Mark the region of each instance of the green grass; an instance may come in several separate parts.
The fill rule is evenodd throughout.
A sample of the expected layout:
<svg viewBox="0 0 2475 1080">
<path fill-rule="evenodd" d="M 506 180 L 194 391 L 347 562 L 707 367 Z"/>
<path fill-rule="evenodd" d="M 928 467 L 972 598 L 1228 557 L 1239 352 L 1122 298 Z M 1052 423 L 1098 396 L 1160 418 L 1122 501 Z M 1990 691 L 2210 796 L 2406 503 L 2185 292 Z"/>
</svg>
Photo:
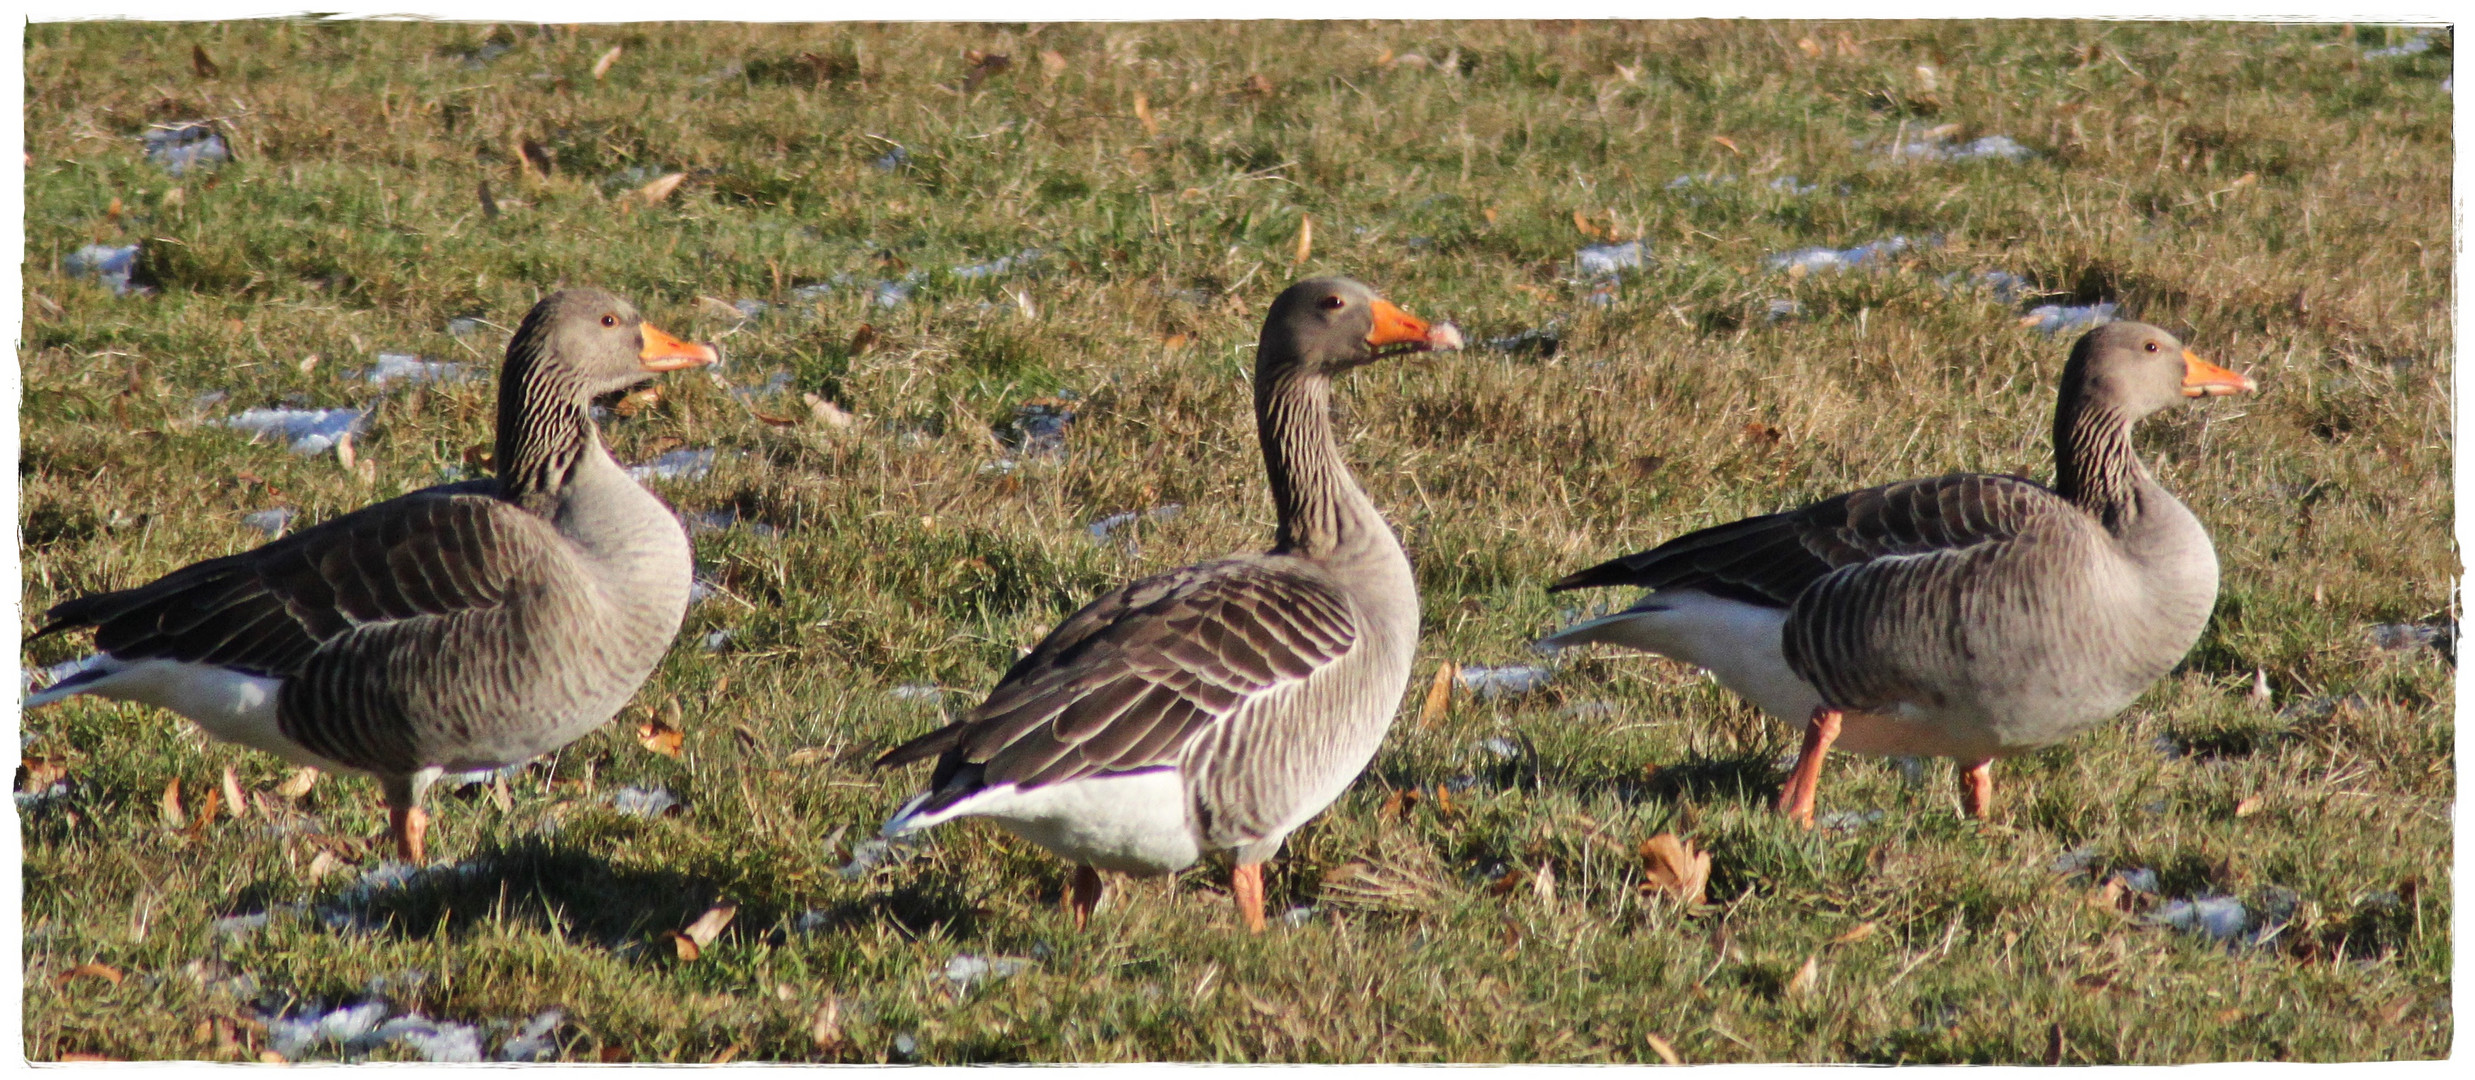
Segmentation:
<svg viewBox="0 0 2475 1080">
<path fill-rule="evenodd" d="M 2376 650 L 2368 628 L 2450 615 L 2450 37 L 2407 57 L 2366 57 L 2402 30 L 2254 24 L 1246 24 L 560 28 L 268 22 L 29 26 L 20 543 L 26 611 L 259 543 L 241 516 L 280 504 L 315 520 L 453 476 L 490 436 L 491 385 L 370 388 L 357 377 L 382 349 L 494 367 L 502 336 L 445 332 L 462 315 L 505 325 L 562 282 L 619 289 L 675 333 L 721 341 L 734 387 L 793 382 L 751 404 L 700 377 L 669 378 L 658 403 L 604 427 L 623 461 L 682 445 L 722 452 L 709 478 L 656 484 L 679 508 L 769 524 L 698 536 L 699 566 L 723 586 L 622 719 L 511 782 L 509 805 L 441 792 L 433 854 L 476 868 L 377 895 L 355 931 L 295 911 L 339 904 L 384 820 L 372 784 L 328 779 L 279 813 L 169 830 L 157 802 L 175 779 L 193 811 L 226 770 L 264 796 L 288 771 L 154 710 L 81 701 L 26 718 L 27 755 L 65 767 L 70 793 L 23 813 L 27 1055 L 255 1059 L 267 1003 L 339 1000 L 388 975 L 390 1009 L 486 1025 L 562 1008 L 561 1054 L 579 1060 L 910 1060 L 1653 1061 L 1652 1035 L 1689 1061 L 2140 1062 L 2434 1058 L 2449 1046 L 2453 666 L 2434 649 Z M 2029 302 L 2115 302 L 2260 382 L 2258 396 L 2172 411 L 2141 432 L 2147 460 L 2213 530 L 2225 573 L 2217 620 L 2184 665 L 2109 726 L 2000 767 L 1994 821 L 1959 820 L 1950 768 L 1835 757 L 1819 809 L 1880 818 L 1807 834 L 1767 812 L 1794 736 L 1679 664 L 1610 652 L 1574 658 L 1537 694 L 1456 704 L 1431 724 L 1412 701 L 1369 773 L 1270 868 L 1273 907 L 1317 914 L 1257 938 L 1234 931 L 1221 858 L 1168 882 L 1126 886 L 1083 935 L 1056 913 L 1062 866 L 981 823 L 944 827 L 917 857 L 846 880 L 835 871 L 924 775 L 873 773 L 872 754 L 941 721 L 937 703 L 891 693 L 927 681 L 966 708 L 1047 625 L 1128 577 L 1267 543 L 1271 523 L 1246 408 L 1246 349 L 1269 297 L 1305 272 L 1348 272 L 1481 340 L 1556 325 L 1553 354 L 1478 351 L 1363 370 L 1338 395 L 1350 459 L 1413 553 L 1427 612 L 1418 686 L 1443 662 L 1508 663 L 1573 615 L 1545 581 L 1685 530 L 1871 483 L 1960 468 L 2048 475 L 2046 425 L 2065 344 L 2016 325 Z M 379 404 L 356 472 L 213 424 L 248 406 Z M 2143 917 L 2216 893 L 2293 917 L 2270 946 L 2229 948 Z M 1689 911 L 1642 892 L 1641 841 L 1672 830 L 1712 854 L 1711 905 Z M 239 160 L 172 180 L 138 151 L 148 123 L 216 117 Z M 1603 307 L 1572 274 L 1577 219 L 1652 249 Z M 2034 148 L 2029 162 L 1889 162 L 1880 148 L 1946 125 Z M 1773 274 L 1769 252 L 1938 235 L 1879 272 Z M 1070 391 L 1069 454 L 1006 467 L 992 427 Z M 142 243 L 152 295 L 123 298 L 57 269 L 84 244 Z M 803 301 L 800 285 L 918 273 L 914 299 L 889 309 L 848 288 Z M 2012 305 L 1938 283 L 1985 268 L 2023 275 L 2046 295 Z M 665 938 L 726 897 L 738 919 L 692 963 Z M 640 748 L 633 726 L 674 703 L 689 733 L 677 760 Z M 645 820 L 606 805 L 618 786 L 662 786 L 686 812 Z M 958 994 L 943 972 L 960 954 L 1033 961 Z M 1094 518 L 1173 503 L 1127 546 L 1088 537 Z M 2159 890 L 2098 907 L 2095 875 L 2151 868 Z M 951 271 L 1034 247 L 1035 271 L 975 279 Z M 1327 887 L 1354 860 L 1384 866 L 1391 891 Z M 849 430 L 807 421 L 806 391 L 859 414 Z M 671 170 L 689 179 L 651 209 L 625 192 Z M 968 48 L 1013 58 L 965 92 Z M 776 305 L 741 326 L 697 298 Z M 263 930 L 221 934 L 217 918 L 266 910 Z M 819 1045 L 810 1023 L 831 1001 L 842 1036 Z M 518 166 L 528 138 L 553 162 L 546 180 Z M 80 642 L 43 641 L 27 664 L 70 658 Z M 92 961 L 125 978 L 59 977 Z"/>
</svg>

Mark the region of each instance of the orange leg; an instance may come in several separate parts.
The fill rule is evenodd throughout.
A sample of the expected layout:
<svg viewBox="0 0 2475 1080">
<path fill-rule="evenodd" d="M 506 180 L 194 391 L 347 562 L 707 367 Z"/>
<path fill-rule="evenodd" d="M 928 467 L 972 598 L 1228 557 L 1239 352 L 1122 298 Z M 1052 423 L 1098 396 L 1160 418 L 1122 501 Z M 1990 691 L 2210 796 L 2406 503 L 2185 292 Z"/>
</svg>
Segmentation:
<svg viewBox="0 0 2475 1080">
<path fill-rule="evenodd" d="M 1078 865 L 1071 871 L 1061 905 L 1071 917 L 1077 930 L 1084 929 L 1103 895 L 1104 883 L 1097 869 L 1087 865 Z"/>
<path fill-rule="evenodd" d="M 1983 819 L 1990 813 L 1992 805 L 1992 794 L 1991 759 L 1984 759 L 1964 767 L 1961 774 L 1961 793 L 1963 810 L 1968 818 Z"/>
<path fill-rule="evenodd" d="M 1262 863 L 1238 863 L 1234 868 L 1232 876 L 1232 891 L 1242 920 L 1250 932 L 1261 933 L 1265 928 Z"/>
<path fill-rule="evenodd" d="M 389 832 L 396 844 L 400 859 L 417 866 L 426 863 L 424 839 L 428 824 L 428 814 L 418 806 L 389 806 L 390 821 Z"/>
<path fill-rule="evenodd" d="M 1815 796 L 1823 763 L 1830 747 L 1840 733 L 1842 713 L 1825 705 L 1816 707 L 1809 721 L 1802 749 L 1780 798 L 1778 810 L 1809 829 L 1813 825 Z"/>
</svg>

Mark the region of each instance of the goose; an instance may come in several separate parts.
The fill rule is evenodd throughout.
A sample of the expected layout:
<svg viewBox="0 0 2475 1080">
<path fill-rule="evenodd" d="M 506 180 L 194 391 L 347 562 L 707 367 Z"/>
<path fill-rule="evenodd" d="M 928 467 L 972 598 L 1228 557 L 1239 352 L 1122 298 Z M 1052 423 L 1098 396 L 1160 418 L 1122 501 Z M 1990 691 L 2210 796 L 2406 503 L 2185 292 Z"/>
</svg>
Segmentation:
<svg viewBox="0 0 2475 1080">
<path fill-rule="evenodd" d="M 1980 819 L 1992 809 L 1992 760 L 2059 742 L 2116 714 L 2177 663 L 2205 629 L 2219 581 L 2215 552 L 2199 519 L 2151 476 L 2134 452 L 2130 431 L 2141 419 L 2184 399 L 2253 391 L 2253 380 L 2204 360 L 2164 330 L 2134 321 L 2104 325 L 2077 340 L 2064 367 L 2053 427 L 2057 476 L 2051 489 L 2013 476 L 1955 473 L 1850 492 L 1792 510 L 1703 529 L 1563 577 L 1549 591 L 1624 585 L 1651 590 L 1627 610 L 1576 625 L 1539 642 L 1548 651 L 1595 641 L 1665 655 L 1705 668 L 1725 685 L 1773 717 L 1806 724 L 1802 747 L 1777 807 L 1808 828 L 1823 759 L 1833 746 L 1865 754 L 1949 757 L 1961 764 L 1963 811 Z"/>
<path fill-rule="evenodd" d="M 1260 333 L 1253 386 L 1256 423 L 1278 521 L 1272 550 L 1183 567 L 1127 584 L 1074 613 L 1010 668 L 983 703 L 960 720 L 886 751 L 879 767 L 937 759 L 927 790 L 903 804 L 881 829 L 890 840 L 960 817 L 980 816 L 1075 863 L 1062 904 L 1081 928 L 1102 897 L 1101 869 L 1150 877 L 1191 866 L 1204 850 L 1235 849 L 1232 896 L 1247 929 L 1264 929 L 1261 869 L 1289 834 L 1333 802 L 1369 761 L 1389 727 L 1406 685 L 1419 621 L 1415 581 L 1402 547 L 1339 453 L 1328 408 L 1332 376 L 1382 357 L 1461 345 L 1450 323 L 1431 327 L 1348 278 L 1316 278 L 1293 283 L 1272 303 Z"/>
<path fill-rule="evenodd" d="M 30 709 L 82 694 L 159 706 L 189 718 L 212 736 L 327 771 L 377 778 L 389 811 L 388 835 L 402 860 L 424 862 L 424 792 L 441 774 L 505 768 L 564 746 L 612 717 L 654 669 L 682 622 L 691 583 L 691 547 L 675 514 L 613 462 L 591 417 L 592 400 L 660 373 L 716 361 L 713 347 L 680 340 L 643 321 L 629 303 L 600 289 L 569 289 L 538 301 L 510 340 L 501 374 L 494 477 L 433 487 L 365 507 L 249 551 L 188 565 L 142 587 L 75 598 L 51 608 L 35 638 L 93 626 L 96 651 L 77 670 L 24 702 Z"/>
</svg>

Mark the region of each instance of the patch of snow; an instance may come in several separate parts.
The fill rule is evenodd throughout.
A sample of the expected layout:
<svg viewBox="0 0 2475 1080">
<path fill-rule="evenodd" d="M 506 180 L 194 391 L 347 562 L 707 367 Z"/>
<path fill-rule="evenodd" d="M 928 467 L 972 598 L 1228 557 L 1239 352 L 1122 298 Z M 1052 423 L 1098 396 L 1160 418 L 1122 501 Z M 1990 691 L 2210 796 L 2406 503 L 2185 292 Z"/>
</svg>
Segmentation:
<svg viewBox="0 0 2475 1080">
<path fill-rule="evenodd" d="M 365 410 L 345 408 L 323 409 L 261 408 L 248 410 L 224 420 L 225 426 L 250 432 L 255 437 L 271 437 L 287 441 L 292 452 L 298 454 L 318 454 L 331 449 L 343 436 L 358 432 L 367 415 Z"/>
<path fill-rule="evenodd" d="M 1498 666 L 1466 665 L 1459 670 L 1457 681 L 1460 686 L 1482 700 L 1523 695 L 1543 687 L 1553 676 L 1549 669 L 1533 665 L 1510 665 Z"/>
<path fill-rule="evenodd" d="M 554 1060 L 560 1052 L 560 1045 L 554 1034 L 563 1019 L 563 1010 L 553 1008 L 539 1013 L 529 1019 L 501 1044 L 494 1060 L 509 1062 L 536 1062 Z"/>
<path fill-rule="evenodd" d="M 1896 235 L 1888 238 L 1844 249 L 1813 247 L 1768 256 L 1766 262 L 1773 271 L 1792 271 L 1801 266 L 1806 273 L 1844 270 L 1886 260 L 1888 256 L 1915 246 L 1916 242 L 1904 236 Z"/>
<path fill-rule="evenodd" d="M 2434 44 L 2430 34 L 2418 34 L 2397 45 L 2367 51 L 2362 55 L 2366 58 L 2395 58 L 2421 54 L 2430 50 Z"/>
<path fill-rule="evenodd" d="M 230 150 L 211 124 L 194 122 L 154 127 L 142 135 L 145 157 L 174 177 L 182 176 L 192 168 L 212 167 L 231 160 Z"/>
<path fill-rule="evenodd" d="M 1576 271 L 1587 277 L 1609 277 L 1619 275 L 1624 271 L 1641 269 L 1645 264 L 1646 246 L 1641 240 L 1635 240 L 1619 244 L 1596 245 L 1578 249 L 1574 258 Z"/>
<path fill-rule="evenodd" d="M 1168 504 L 1146 511 L 1128 511 L 1108 516 L 1094 521 L 1087 526 L 1087 531 L 1094 541 L 1105 541 L 1118 529 L 1140 520 L 1167 520 L 1175 518 L 1182 513 L 1182 504 Z"/>
<path fill-rule="evenodd" d="M 2250 915 L 2244 904 L 2236 898 L 2225 896 L 2205 896 L 2196 899 L 2172 901 L 2162 906 L 2148 916 L 2151 921 L 2180 931 L 2202 934 L 2216 941 L 2228 941 L 2241 934 L 2250 924 Z"/>
<path fill-rule="evenodd" d="M 452 384 L 470 381 L 473 376 L 466 366 L 460 363 L 428 361 L 411 354 L 381 353 L 376 355 L 376 363 L 364 376 L 365 381 L 378 387 L 397 381 Z"/>
<path fill-rule="evenodd" d="M 2002 160 L 2016 162 L 2028 160 L 2037 156 L 2036 152 L 2006 135 L 1997 134 L 1983 137 L 1964 144 L 1954 144 L 1946 138 L 1925 136 L 1895 144 L 1888 153 L 1892 158 L 1934 161 Z"/>
<path fill-rule="evenodd" d="M 1025 249 L 1014 254 L 981 263 L 955 266 L 949 271 L 954 278 L 969 280 L 1003 275 L 1029 266 L 1043 258 L 1045 254 L 1037 249 Z"/>
<path fill-rule="evenodd" d="M 679 480 L 700 480 L 709 475 L 716 459 L 716 451 L 709 449 L 677 449 L 662 454 L 650 462 L 625 468 L 629 476 L 640 481 L 648 479 Z"/>
<path fill-rule="evenodd" d="M 943 973 L 957 994 L 966 993 L 976 981 L 1008 978 L 1028 968 L 1033 961 L 1019 957 L 983 957 L 970 954 L 959 954 L 950 959 Z"/>
<path fill-rule="evenodd" d="M 906 861 L 917 853 L 915 844 L 906 841 L 878 839 L 868 839 L 854 846 L 851 861 L 836 870 L 837 874 L 846 880 L 858 880 L 879 867 Z"/>
<path fill-rule="evenodd" d="M 2105 302 L 2092 305 L 2045 305 L 2032 309 L 2019 320 L 2021 325 L 2051 337 L 2062 332 L 2092 328 L 2114 321 L 2118 308 L 2115 303 Z"/>
<path fill-rule="evenodd" d="M 246 526 L 259 530 L 271 539 L 283 536 L 297 512 L 289 507 L 276 507 L 244 515 L 242 522 Z"/>
<path fill-rule="evenodd" d="M 128 295 L 134 291 L 144 291 L 133 287 L 131 281 L 140 247 L 134 244 L 125 246 L 87 245 L 68 255 L 62 262 L 63 272 L 73 278 L 92 278 L 110 288 L 115 295 Z"/>
<path fill-rule="evenodd" d="M 613 809 L 621 813 L 641 817 L 653 817 L 662 816 L 682 807 L 682 803 L 665 789 L 658 787 L 647 788 L 627 785 L 611 792 L 609 802 Z"/>
</svg>

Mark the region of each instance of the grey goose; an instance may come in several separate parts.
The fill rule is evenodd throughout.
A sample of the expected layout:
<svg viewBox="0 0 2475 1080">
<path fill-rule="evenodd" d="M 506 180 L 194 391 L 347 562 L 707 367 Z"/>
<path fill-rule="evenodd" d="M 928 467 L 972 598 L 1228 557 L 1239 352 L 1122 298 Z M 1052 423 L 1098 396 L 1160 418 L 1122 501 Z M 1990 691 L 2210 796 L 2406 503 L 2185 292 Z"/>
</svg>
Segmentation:
<svg viewBox="0 0 2475 1080">
<path fill-rule="evenodd" d="M 26 700 L 29 709 L 81 694 L 152 704 L 188 717 L 212 736 L 326 770 L 378 778 L 390 813 L 389 833 L 402 859 L 424 861 L 424 792 L 441 774 L 502 768 L 562 747 L 612 717 L 663 657 L 683 617 L 691 583 L 691 547 L 676 516 L 610 458 L 591 415 L 592 400 L 660 373 L 715 361 L 712 347 L 679 340 L 643 321 L 629 303 L 600 289 L 571 289 L 544 298 L 531 309 L 509 342 L 500 378 L 494 477 L 432 487 L 366 507 L 245 552 L 193 564 L 137 588 L 76 598 L 53 607 L 37 637 L 93 626 L 97 651 L 78 671 Z"/>
<path fill-rule="evenodd" d="M 2158 327 L 2124 321 L 2103 326 L 2078 339 L 2064 368 L 2053 426 L 2057 476 L 2051 489 L 2018 477 L 1958 473 L 1854 491 L 1796 509 L 1703 529 L 1564 577 L 1550 591 L 1622 585 L 1649 589 L 1634 606 L 1542 639 L 1548 649 L 1597 641 L 1664 655 L 1699 666 L 1768 714 L 1807 725 L 1802 750 L 1778 803 L 1780 811 L 1810 827 L 1821 764 L 1833 745 L 1862 754 L 1948 757 L 1962 763 L 1962 808 L 1979 818 L 1991 809 L 1991 761 L 2059 742 L 2116 714 L 2179 661 L 2206 627 L 2219 581 L 2216 558 L 2204 526 L 2139 462 L 2130 435 L 2138 421 L 2183 399 L 2251 391 L 2253 380 L 2205 361 Z"/>
<path fill-rule="evenodd" d="M 1420 616 L 1411 567 L 1399 543 L 1340 455 L 1328 409 L 1332 376 L 1387 355 L 1460 346 L 1458 330 L 1413 318 L 1356 281 L 1323 277 L 1294 283 L 1273 302 L 1260 332 L 1253 384 L 1255 416 L 1278 523 L 1272 550 L 1188 566 L 1127 584 L 1075 612 L 1010 669 L 983 703 L 959 721 L 899 745 L 879 758 L 880 767 L 936 758 L 927 790 L 902 806 L 882 828 L 892 838 L 964 816 L 980 816 L 1075 863 L 1064 901 L 1079 927 L 1102 898 L 1098 868 L 1148 877 L 1183 869 L 1207 850 L 1235 848 L 1232 894 L 1245 926 L 1264 928 L 1261 868 L 1291 833 L 1335 800 L 1370 760 L 1391 723 L 1407 682 Z"/>
</svg>

